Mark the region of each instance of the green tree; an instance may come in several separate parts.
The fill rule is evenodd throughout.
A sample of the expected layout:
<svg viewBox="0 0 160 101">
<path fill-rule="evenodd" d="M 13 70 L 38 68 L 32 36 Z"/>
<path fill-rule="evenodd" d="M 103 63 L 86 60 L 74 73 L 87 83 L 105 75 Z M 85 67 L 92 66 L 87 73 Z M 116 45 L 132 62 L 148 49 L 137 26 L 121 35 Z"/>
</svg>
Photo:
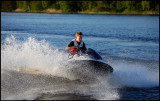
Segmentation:
<svg viewBox="0 0 160 101">
<path fill-rule="evenodd" d="M 1 11 L 5 11 L 10 12 L 16 9 L 16 1 L 4 1 L 2 0 L 1 3 Z"/>
<path fill-rule="evenodd" d="M 29 9 L 29 1 L 23 1 L 23 9 Z"/>
<path fill-rule="evenodd" d="M 159 0 L 153 0 L 148 2 L 150 2 L 150 9 L 151 11 L 155 11 L 159 12 Z"/>
<path fill-rule="evenodd" d="M 116 7 L 116 1 L 104 1 L 104 5 L 105 11 L 111 12 L 109 11 L 114 11 Z"/>
<path fill-rule="evenodd" d="M 147 11 L 151 8 L 150 7 L 149 1 L 144 1 L 140 2 L 142 3 L 142 9 L 145 11 Z"/>
<path fill-rule="evenodd" d="M 48 8 L 59 9 L 60 9 L 64 12 L 62 13 L 76 13 L 79 11 L 85 11 L 90 12 L 88 11 L 97 12 L 105 11 L 108 12 L 136 12 L 151 11 L 155 12 L 159 14 L 159 0 L 145 1 L 131 0 L 133 1 L 112 1 L 108 0 L 104 1 L 68 1 L 17 1 L 6 1 L 2 0 L 1 3 L 1 11 L 12 11 L 16 9 L 17 8 L 23 9 L 31 11 L 41 11 Z"/>
<path fill-rule="evenodd" d="M 126 8 L 126 2 L 124 1 L 117 1 L 116 4 L 116 11 L 119 12 L 123 12 Z"/>
<path fill-rule="evenodd" d="M 96 10 L 97 11 L 105 11 L 104 2 L 102 1 L 96 1 L 96 8 L 95 6 Z"/>
<path fill-rule="evenodd" d="M 51 1 L 42 1 L 42 5 L 43 9 L 45 9 L 49 7 L 51 3 Z"/>
<path fill-rule="evenodd" d="M 23 6 L 23 1 L 16 1 L 16 4 L 17 8 L 21 8 L 22 10 Z"/>
<path fill-rule="evenodd" d="M 135 10 L 139 12 L 143 11 L 142 10 L 142 7 L 141 2 L 143 1 L 136 1 L 135 6 Z"/>
<path fill-rule="evenodd" d="M 81 5 L 80 3 L 79 6 L 81 10 L 82 11 L 86 11 L 88 8 L 88 1 L 81 1 Z"/>
<path fill-rule="evenodd" d="M 42 3 L 42 1 L 30 1 L 30 6 L 32 11 L 39 11 L 43 10 Z"/>
<path fill-rule="evenodd" d="M 126 1 L 126 11 L 129 11 L 130 12 L 135 10 L 135 1 Z"/>
<path fill-rule="evenodd" d="M 61 9 L 63 13 L 70 13 L 77 12 L 79 9 L 77 3 L 77 1 L 57 1 L 57 4 L 60 5 L 60 9 Z"/>
<path fill-rule="evenodd" d="M 154 12 L 155 10 L 158 14 L 159 12 L 159 0 L 155 3 L 155 7 Z"/>
<path fill-rule="evenodd" d="M 16 1 L 16 7 L 18 8 L 25 9 L 30 11 L 30 1 Z"/>
<path fill-rule="evenodd" d="M 50 6 L 49 4 L 48 8 L 56 9 L 60 9 L 60 6 L 59 1 L 50 1 Z"/>
</svg>

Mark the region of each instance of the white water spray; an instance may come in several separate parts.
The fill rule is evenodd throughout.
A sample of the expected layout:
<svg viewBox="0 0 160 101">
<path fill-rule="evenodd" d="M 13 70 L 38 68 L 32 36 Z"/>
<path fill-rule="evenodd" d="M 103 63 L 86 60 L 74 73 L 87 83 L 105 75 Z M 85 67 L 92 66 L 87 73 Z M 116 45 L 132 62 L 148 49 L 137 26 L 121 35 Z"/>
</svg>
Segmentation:
<svg viewBox="0 0 160 101">
<path fill-rule="evenodd" d="M 51 49 L 50 45 L 44 40 L 38 41 L 31 37 L 29 37 L 26 41 L 22 42 L 18 41 L 12 34 L 11 37 L 7 37 L 4 44 L 2 45 L 1 54 L 2 59 L 1 62 L 1 67 L 2 69 L 17 70 L 23 69 L 30 70 L 34 69 L 39 71 L 43 73 L 50 73 L 48 74 L 56 75 L 57 71 L 56 70 L 61 62 L 67 59 L 67 56 L 65 52 L 61 52 L 57 49 Z"/>
</svg>

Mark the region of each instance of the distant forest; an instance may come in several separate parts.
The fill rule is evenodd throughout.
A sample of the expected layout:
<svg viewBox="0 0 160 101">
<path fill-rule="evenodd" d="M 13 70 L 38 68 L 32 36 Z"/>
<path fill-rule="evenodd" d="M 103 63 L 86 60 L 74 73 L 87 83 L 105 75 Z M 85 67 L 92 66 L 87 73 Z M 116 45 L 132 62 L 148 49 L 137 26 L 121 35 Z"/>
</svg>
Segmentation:
<svg viewBox="0 0 160 101">
<path fill-rule="evenodd" d="M 121 1 L 84 1 L 78 0 L 80 1 L 28 1 L 4 1 L 2 0 L 1 3 L 1 12 L 11 12 L 16 10 L 17 9 L 22 9 L 26 12 L 42 12 L 46 10 L 46 9 L 50 9 L 61 10 L 61 13 L 73 13 L 90 12 L 107 12 L 122 13 L 139 12 L 137 13 L 151 12 L 155 14 L 159 14 L 159 0 L 143 1 L 139 0 Z"/>
</svg>

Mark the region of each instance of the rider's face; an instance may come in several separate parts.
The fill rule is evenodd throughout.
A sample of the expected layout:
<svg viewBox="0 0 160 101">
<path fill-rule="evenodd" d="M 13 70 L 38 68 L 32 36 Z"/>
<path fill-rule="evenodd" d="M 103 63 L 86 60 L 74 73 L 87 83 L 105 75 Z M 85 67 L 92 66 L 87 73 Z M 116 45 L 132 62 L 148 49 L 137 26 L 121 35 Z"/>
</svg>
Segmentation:
<svg viewBox="0 0 160 101">
<path fill-rule="evenodd" d="M 77 42 L 81 42 L 82 39 L 82 35 L 78 35 L 77 34 L 76 39 Z"/>
</svg>

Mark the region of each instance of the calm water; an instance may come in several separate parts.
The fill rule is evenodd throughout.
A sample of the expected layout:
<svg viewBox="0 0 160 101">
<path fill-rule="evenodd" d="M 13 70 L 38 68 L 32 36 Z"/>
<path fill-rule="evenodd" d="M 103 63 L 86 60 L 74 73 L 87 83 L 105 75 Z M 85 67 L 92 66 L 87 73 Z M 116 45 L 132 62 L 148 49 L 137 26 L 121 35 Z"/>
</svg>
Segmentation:
<svg viewBox="0 0 160 101">
<path fill-rule="evenodd" d="M 1 77 L 1 93 L 2 99 L 68 99 L 89 99 L 128 100 L 159 100 L 159 16 L 145 16 L 123 15 L 98 15 L 76 14 L 57 14 L 35 13 L 9 13 L 1 12 Z M 72 68 L 64 67 L 60 68 L 59 65 L 66 61 L 68 53 L 63 51 L 68 44 L 74 37 L 75 33 L 79 31 L 83 32 L 83 39 L 87 48 L 92 48 L 98 52 L 102 57 L 106 61 L 115 69 L 112 75 L 99 77 L 95 75 L 96 80 L 94 83 L 78 81 L 80 78 L 76 78 L 76 76 L 69 72 Z M 37 69 L 43 73 L 41 75 L 37 75 L 15 72 L 11 72 L 14 70 L 18 70 L 25 67 L 27 69 Z M 91 76 L 91 72 L 86 75 Z"/>
</svg>

